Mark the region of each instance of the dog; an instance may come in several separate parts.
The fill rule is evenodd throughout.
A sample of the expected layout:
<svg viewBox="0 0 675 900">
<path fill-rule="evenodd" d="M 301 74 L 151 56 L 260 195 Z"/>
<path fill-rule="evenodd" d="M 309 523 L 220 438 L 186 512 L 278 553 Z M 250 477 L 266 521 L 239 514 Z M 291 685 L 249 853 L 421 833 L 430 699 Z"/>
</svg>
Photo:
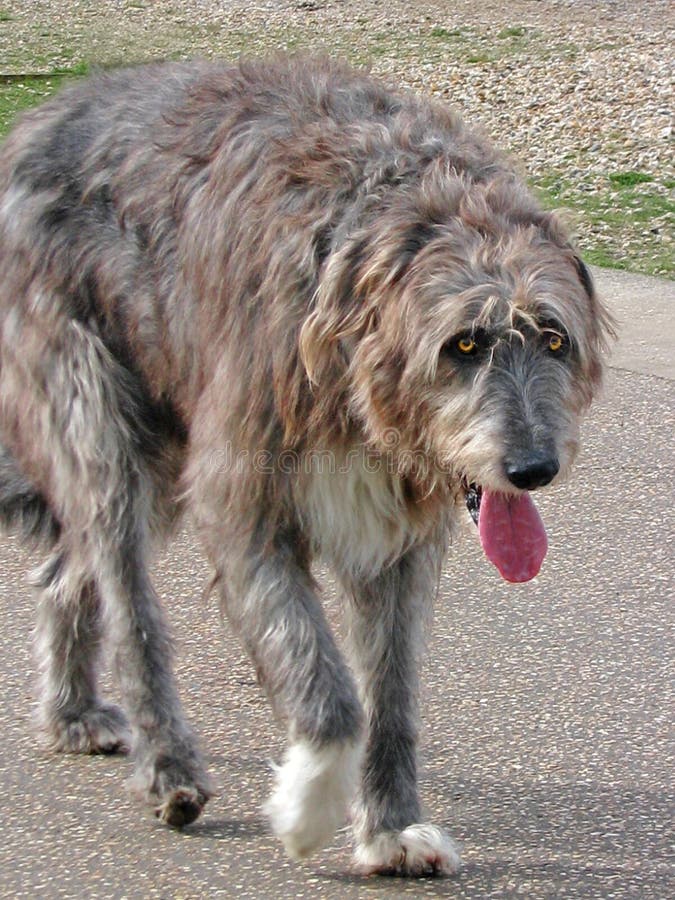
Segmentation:
<svg viewBox="0 0 675 900">
<path fill-rule="evenodd" d="M 579 421 L 599 387 L 611 321 L 563 224 L 536 201 L 509 160 L 444 105 L 385 86 L 369 75 L 328 59 L 279 58 L 239 63 L 157 64 L 95 75 L 23 116 L 0 151 L 0 511 L 4 524 L 47 548 L 48 557 L 33 579 L 39 593 L 37 643 L 40 727 L 56 752 L 134 752 L 134 787 L 170 826 L 186 825 L 198 816 L 212 791 L 197 742 L 182 713 L 172 672 L 170 637 L 147 571 L 151 555 L 188 510 L 210 562 L 224 614 L 249 653 L 275 712 L 287 722 L 289 746 L 265 811 L 291 857 L 303 858 L 329 841 L 352 800 L 357 864 L 364 872 L 415 876 L 456 872 L 460 857 L 450 837 L 423 819 L 417 785 L 417 670 L 427 618 L 452 530 L 471 511 L 486 555 L 509 582 L 534 578 L 546 553 L 546 532 L 530 494 L 569 472 L 579 445 Z M 339 652 L 324 616 L 310 564 L 319 557 L 332 567 L 345 596 L 350 666 Z M 105 641 L 125 700 L 125 712 L 103 701 L 96 690 L 99 655 Z"/>
</svg>

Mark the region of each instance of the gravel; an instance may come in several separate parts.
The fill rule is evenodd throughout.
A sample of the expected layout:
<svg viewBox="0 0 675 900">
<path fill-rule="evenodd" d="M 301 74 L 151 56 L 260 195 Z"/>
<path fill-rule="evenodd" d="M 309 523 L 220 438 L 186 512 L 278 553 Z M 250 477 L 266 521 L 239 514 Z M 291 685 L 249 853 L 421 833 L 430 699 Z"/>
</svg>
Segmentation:
<svg viewBox="0 0 675 900">
<path fill-rule="evenodd" d="M 572 219 L 582 248 L 594 250 L 591 261 L 660 274 L 672 273 L 674 160 L 672 129 L 675 9 L 668 0 L 510 0 L 501 3 L 488 0 L 248 0 L 18 0 L 0 0 L 0 74 L 16 74 L 72 67 L 79 62 L 110 64 L 159 57 L 220 56 L 314 49 L 340 54 L 395 82 L 447 100 L 520 159 L 528 177 L 558 202 L 573 207 Z M 635 171 L 651 179 L 628 187 L 618 186 L 609 177 Z"/>
</svg>

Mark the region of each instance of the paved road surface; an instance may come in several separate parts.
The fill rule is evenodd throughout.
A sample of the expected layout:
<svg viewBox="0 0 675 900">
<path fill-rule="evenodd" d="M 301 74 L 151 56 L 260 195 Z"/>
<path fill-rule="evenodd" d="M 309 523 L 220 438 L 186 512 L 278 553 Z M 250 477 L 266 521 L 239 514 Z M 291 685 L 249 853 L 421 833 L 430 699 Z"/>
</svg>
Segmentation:
<svg viewBox="0 0 675 900">
<path fill-rule="evenodd" d="M 183 536 L 157 566 L 157 585 L 167 604 L 179 651 L 178 670 L 184 703 L 201 736 L 219 790 L 202 819 L 183 833 L 162 829 L 121 787 L 130 770 L 127 759 L 49 757 L 39 752 L 30 727 L 32 598 L 24 580 L 27 559 L 10 539 L 0 543 L 0 726 L 0 896 L 31 898 L 347 898 L 425 896 L 462 897 L 598 897 L 667 898 L 675 896 L 674 830 L 675 692 L 673 585 L 673 424 L 675 365 L 675 284 L 603 271 L 599 284 L 624 323 L 605 395 L 586 428 L 586 450 L 573 482 L 541 499 L 552 545 L 543 574 L 532 584 L 512 588 L 500 582 L 467 531 L 460 557 L 447 563 L 425 677 L 423 794 L 431 819 L 447 828 L 464 846 L 464 869 L 457 878 L 441 881 L 364 880 L 349 873 L 348 835 L 341 833 L 333 846 L 303 866 L 287 862 L 258 811 L 270 784 L 269 760 L 280 758 L 281 739 L 238 646 L 220 626 L 217 611 L 199 600 L 207 571 L 189 536 Z M 337 608 L 327 583 L 331 616 Z"/>
</svg>

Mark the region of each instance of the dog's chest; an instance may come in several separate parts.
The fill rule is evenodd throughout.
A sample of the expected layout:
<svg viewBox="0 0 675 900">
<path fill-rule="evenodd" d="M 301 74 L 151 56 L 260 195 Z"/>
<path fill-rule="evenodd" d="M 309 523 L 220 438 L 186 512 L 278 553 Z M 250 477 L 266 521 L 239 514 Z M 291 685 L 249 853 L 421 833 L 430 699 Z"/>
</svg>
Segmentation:
<svg viewBox="0 0 675 900">
<path fill-rule="evenodd" d="M 303 522 L 315 547 L 323 558 L 343 571 L 364 576 L 374 576 L 384 566 L 397 558 L 420 537 L 420 527 L 411 519 L 400 478 L 388 472 L 385 466 L 360 454 L 354 454 L 341 460 L 323 459 L 307 465 L 298 504 Z"/>
</svg>

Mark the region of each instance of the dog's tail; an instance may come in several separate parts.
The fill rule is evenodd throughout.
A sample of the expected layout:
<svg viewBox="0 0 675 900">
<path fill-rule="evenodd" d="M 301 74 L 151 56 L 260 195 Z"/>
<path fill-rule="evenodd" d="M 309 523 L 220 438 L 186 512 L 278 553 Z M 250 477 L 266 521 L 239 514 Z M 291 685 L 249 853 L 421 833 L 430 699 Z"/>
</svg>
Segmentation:
<svg viewBox="0 0 675 900">
<path fill-rule="evenodd" d="M 0 524 L 7 529 L 18 533 L 21 538 L 35 544 L 39 543 L 53 546 L 58 540 L 60 533 L 60 524 L 50 509 L 46 500 L 22 473 L 14 457 L 4 445 L 0 444 Z"/>
</svg>

